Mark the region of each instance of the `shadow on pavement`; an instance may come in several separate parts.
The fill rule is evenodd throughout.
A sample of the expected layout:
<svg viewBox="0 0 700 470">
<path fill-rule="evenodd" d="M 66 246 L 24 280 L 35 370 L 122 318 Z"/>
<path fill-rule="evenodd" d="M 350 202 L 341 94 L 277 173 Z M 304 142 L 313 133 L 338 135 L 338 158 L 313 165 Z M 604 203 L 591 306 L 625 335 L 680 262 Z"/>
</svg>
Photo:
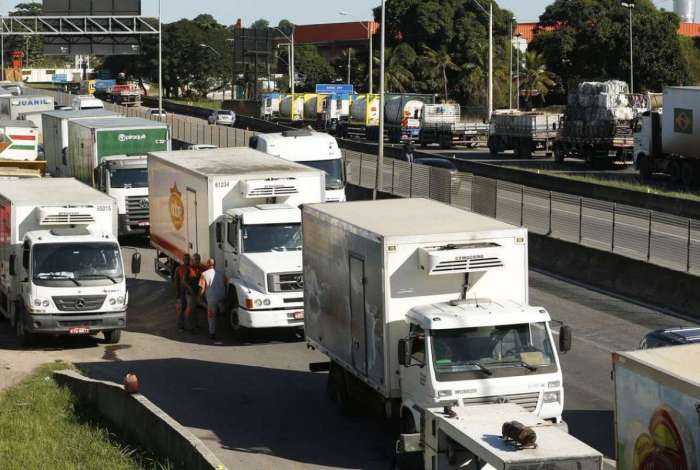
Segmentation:
<svg viewBox="0 0 700 470">
<path fill-rule="evenodd" d="M 614 414 L 612 410 L 565 410 L 563 414 L 563 418 L 567 423 L 569 427 L 569 432 L 577 438 L 601 452 L 608 458 L 615 458 L 615 448 Z"/>
<path fill-rule="evenodd" d="M 142 393 L 180 423 L 190 428 L 211 430 L 220 444 L 207 444 L 214 449 L 219 445 L 224 449 L 247 454 L 264 454 L 299 463 L 343 468 L 388 469 L 392 441 L 389 424 L 382 419 L 373 417 L 343 417 L 339 410 L 326 396 L 326 374 L 316 374 L 305 372 L 177 358 L 173 359 L 84 363 L 78 365 L 89 377 L 121 383 L 127 372 L 137 373 Z M 239 468 L 252 468 L 251 456 L 230 454 L 223 460 L 229 465 L 239 462 Z"/>
</svg>

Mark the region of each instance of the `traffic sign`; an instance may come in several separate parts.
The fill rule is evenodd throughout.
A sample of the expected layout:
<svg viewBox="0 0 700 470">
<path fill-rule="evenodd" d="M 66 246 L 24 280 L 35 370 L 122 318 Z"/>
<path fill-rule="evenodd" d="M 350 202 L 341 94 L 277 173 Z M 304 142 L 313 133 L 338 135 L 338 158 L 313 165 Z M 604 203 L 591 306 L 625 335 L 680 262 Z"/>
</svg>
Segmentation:
<svg viewBox="0 0 700 470">
<path fill-rule="evenodd" d="M 319 94 L 346 94 L 346 95 L 354 93 L 354 89 L 353 85 L 349 84 L 316 84 L 316 93 Z"/>
</svg>

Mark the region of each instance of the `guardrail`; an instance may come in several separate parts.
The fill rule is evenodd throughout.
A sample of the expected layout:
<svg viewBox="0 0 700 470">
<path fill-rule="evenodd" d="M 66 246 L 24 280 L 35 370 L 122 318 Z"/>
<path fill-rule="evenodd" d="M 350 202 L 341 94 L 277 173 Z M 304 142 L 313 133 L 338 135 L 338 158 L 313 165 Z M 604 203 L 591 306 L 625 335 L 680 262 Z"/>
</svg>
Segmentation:
<svg viewBox="0 0 700 470">
<path fill-rule="evenodd" d="M 457 207 L 490 216 L 515 225 L 527 227 L 531 232 L 648 262 L 675 270 L 700 275 L 700 220 L 672 215 L 628 205 L 531 187 L 464 172 L 456 172 L 387 158 L 384 162 L 382 192 L 402 197 L 422 197 L 434 199 Z M 374 189 L 377 163 L 376 155 L 343 149 L 346 160 L 348 183 L 368 189 Z"/>
</svg>

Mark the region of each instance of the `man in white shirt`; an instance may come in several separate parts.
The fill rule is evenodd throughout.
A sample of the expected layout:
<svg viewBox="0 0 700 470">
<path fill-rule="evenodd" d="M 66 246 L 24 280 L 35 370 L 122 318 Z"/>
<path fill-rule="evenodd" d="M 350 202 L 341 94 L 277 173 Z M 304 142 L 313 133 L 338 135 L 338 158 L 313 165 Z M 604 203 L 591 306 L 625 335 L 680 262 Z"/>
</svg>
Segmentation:
<svg viewBox="0 0 700 470">
<path fill-rule="evenodd" d="M 200 281 L 200 286 L 207 304 L 207 314 L 210 338 L 215 340 L 216 330 L 217 313 L 225 311 L 227 280 L 223 271 L 216 269 L 214 259 L 209 259 L 206 264 L 206 270 L 201 274 Z"/>
</svg>

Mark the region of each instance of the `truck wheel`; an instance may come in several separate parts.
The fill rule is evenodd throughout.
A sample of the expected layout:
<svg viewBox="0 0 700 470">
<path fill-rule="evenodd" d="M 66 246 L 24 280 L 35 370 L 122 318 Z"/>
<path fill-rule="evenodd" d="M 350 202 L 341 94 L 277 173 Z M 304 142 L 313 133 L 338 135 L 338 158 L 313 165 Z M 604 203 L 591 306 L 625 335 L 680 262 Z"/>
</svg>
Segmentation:
<svg viewBox="0 0 700 470">
<path fill-rule="evenodd" d="M 404 453 L 396 455 L 396 459 L 395 468 L 402 470 L 424 470 L 425 466 L 422 452 L 416 452 L 414 453 Z M 401 434 L 415 434 L 417 430 L 413 415 L 408 409 L 404 409 L 401 419 Z"/>
<path fill-rule="evenodd" d="M 563 163 L 565 158 L 565 155 L 561 145 L 555 144 L 553 149 L 555 162 L 559 163 Z"/>
<path fill-rule="evenodd" d="M 638 156 L 637 165 L 639 170 L 640 178 L 643 182 L 649 181 L 652 175 L 651 162 L 649 157 L 643 153 Z"/>
<path fill-rule="evenodd" d="M 234 293 L 230 293 L 228 301 L 229 315 L 229 322 L 234 337 L 240 341 L 246 342 L 250 340 L 250 330 L 240 325 L 238 314 L 238 308 L 239 306 L 237 297 Z"/>
<path fill-rule="evenodd" d="M 498 155 L 498 148 L 496 144 L 496 141 L 497 137 L 493 136 L 489 136 L 487 143 L 490 153 L 493 157 Z"/>
<path fill-rule="evenodd" d="M 36 341 L 36 335 L 29 332 L 25 329 L 24 322 L 21 317 L 21 311 L 17 311 L 15 314 L 16 317 L 14 321 L 15 323 L 15 330 L 17 338 L 19 342 L 21 347 L 30 347 L 35 345 Z"/>
<path fill-rule="evenodd" d="M 533 143 L 531 139 L 526 138 L 522 138 L 521 140 L 520 138 L 520 157 L 523 158 L 529 159 L 532 155 L 532 151 Z"/>
<path fill-rule="evenodd" d="M 514 138 L 513 140 L 512 138 L 512 143 L 513 151 L 515 158 L 521 158 L 520 138 Z"/>
<path fill-rule="evenodd" d="M 668 164 L 667 171 L 670 176 L 672 182 L 677 184 L 681 182 L 682 176 L 682 171 L 681 166 L 679 162 L 674 160 Z"/>
<path fill-rule="evenodd" d="M 696 178 L 696 173 L 694 165 L 690 162 L 683 162 L 681 170 L 681 179 L 684 186 L 688 188 L 692 186 L 695 182 Z"/>
<path fill-rule="evenodd" d="M 112 330 L 110 331 L 104 331 L 103 333 L 105 340 L 106 344 L 117 344 L 120 342 L 121 336 L 121 330 Z"/>
</svg>

